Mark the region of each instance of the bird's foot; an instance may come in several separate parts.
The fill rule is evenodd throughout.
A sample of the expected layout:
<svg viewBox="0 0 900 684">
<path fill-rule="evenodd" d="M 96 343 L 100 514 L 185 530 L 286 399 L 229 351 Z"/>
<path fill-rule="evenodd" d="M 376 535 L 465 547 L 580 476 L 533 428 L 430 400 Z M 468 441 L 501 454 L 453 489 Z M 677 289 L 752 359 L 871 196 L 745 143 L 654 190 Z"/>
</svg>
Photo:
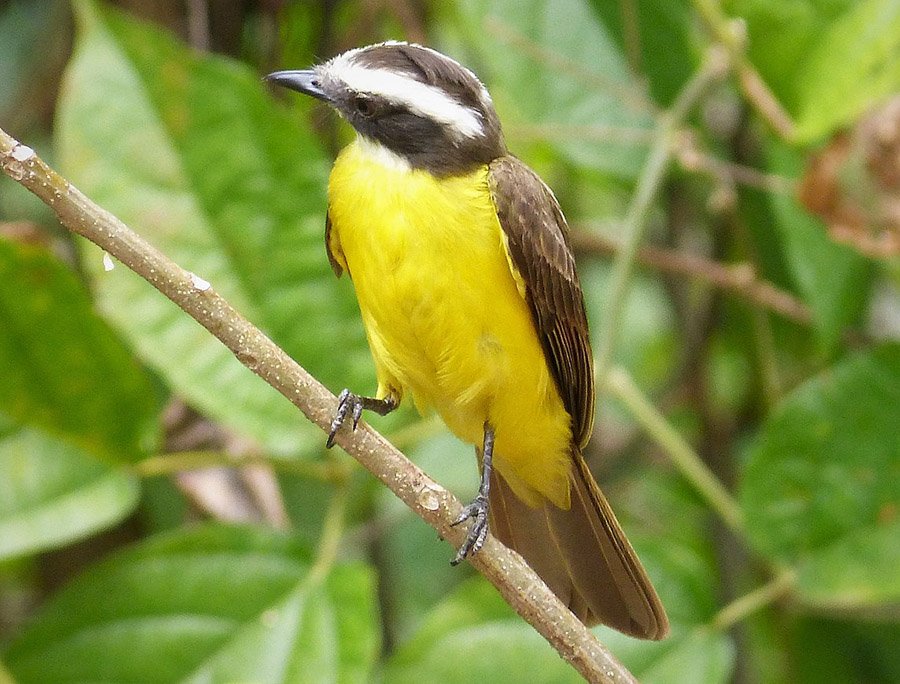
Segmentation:
<svg viewBox="0 0 900 684">
<path fill-rule="evenodd" d="M 488 504 L 487 499 L 479 494 L 469 505 L 465 506 L 459 517 L 451 523 L 454 527 L 469 519 L 473 520 L 465 540 L 458 550 L 454 558 L 451 562 L 453 566 L 457 565 L 465 558 L 478 552 L 485 542 L 488 531 Z"/>
<path fill-rule="evenodd" d="M 381 415 L 386 415 L 397 407 L 398 402 L 392 397 L 381 399 L 361 396 L 353 393 L 348 389 L 343 389 L 338 398 L 338 405 L 326 443 L 326 448 L 331 448 L 334 444 L 335 436 L 349 415 L 352 419 L 352 429 L 355 431 L 361 418 L 364 409 L 372 410 Z"/>
</svg>

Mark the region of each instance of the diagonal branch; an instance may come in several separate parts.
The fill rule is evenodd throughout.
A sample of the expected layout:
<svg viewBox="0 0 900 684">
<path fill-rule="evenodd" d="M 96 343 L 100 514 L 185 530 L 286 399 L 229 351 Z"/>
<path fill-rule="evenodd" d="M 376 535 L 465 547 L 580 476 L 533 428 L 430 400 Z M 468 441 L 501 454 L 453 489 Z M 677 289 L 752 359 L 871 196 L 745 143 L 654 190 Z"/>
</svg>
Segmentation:
<svg viewBox="0 0 900 684">
<path fill-rule="evenodd" d="M 218 338 L 245 365 L 280 392 L 323 430 L 329 430 L 336 399 L 330 392 L 203 281 L 184 270 L 47 166 L 36 154 L 0 129 L 0 168 L 51 207 L 66 228 L 90 240 L 136 272 Z M 517 554 L 490 536 L 482 549 L 470 561 L 501 593 L 507 602 L 590 682 L 613 683 L 636 682 L 631 674 L 557 598 Z M 466 530 L 450 525 L 463 509 L 458 499 L 433 480 L 370 427 L 362 423 L 354 434 L 343 430 L 335 439 L 339 445 L 384 483 L 418 515 L 453 545 L 461 544 Z"/>
</svg>

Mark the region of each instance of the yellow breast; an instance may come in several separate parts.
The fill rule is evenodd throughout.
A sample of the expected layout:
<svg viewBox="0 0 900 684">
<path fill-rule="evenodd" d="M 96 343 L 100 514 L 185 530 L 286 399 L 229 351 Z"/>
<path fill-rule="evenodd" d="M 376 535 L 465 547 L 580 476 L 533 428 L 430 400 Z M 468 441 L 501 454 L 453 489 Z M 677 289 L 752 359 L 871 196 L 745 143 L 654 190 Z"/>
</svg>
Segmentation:
<svg viewBox="0 0 900 684">
<path fill-rule="evenodd" d="M 379 148 L 357 142 L 346 148 L 337 159 L 329 182 L 329 213 L 332 223 L 330 250 L 352 278 L 377 371 L 380 395 L 411 393 L 420 409 L 433 405 L 457 437 L 479 446 L 485 420 L 495 426 L 494 463 L 522 500 L 537 505 L 544 497 L 567 509 L 571 433 L 570 422 L 549 371 L 523 292 L 517 284 L 488 186 L 486 166 L 469 175 L 442 179 L 420 170 L 411 170 Z"/>
</svg>

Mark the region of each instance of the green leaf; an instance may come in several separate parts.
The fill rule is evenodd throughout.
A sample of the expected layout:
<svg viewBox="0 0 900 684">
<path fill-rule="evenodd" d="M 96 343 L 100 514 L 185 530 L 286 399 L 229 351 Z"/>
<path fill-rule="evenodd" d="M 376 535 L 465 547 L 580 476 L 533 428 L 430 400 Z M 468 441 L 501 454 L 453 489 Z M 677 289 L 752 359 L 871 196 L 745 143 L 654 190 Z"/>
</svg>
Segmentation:
<svg viewBox="0 0 900 684">
<path fill-rule="evenodd" d="M 586 0 L 464 0 L 458 9 L 468 44 L 476 47 L 478 57 L 471 64 L 489 87 L 513 150 L 536 137 L 573 164 L 593 170 L 602 170 L 624 178 L 636 178 L 646 155 L 647 144 L 654 122 L 649 99 L 632 77 L 615 43 Z"/>
<path fill-rule="evenodd" d="M 465 582 L 427 615 L 418 631 L 391 656 L 385 670 L 385 683 L 390 684 L 427 681 L 480 682 L 581 682 L 581 678 L 535 630 L 515 616 L 493 587 L 480 577 Z M 692 629 L 676 629 L 666 642 L 650 642 L 634 639 L 605 628 L 596 628 L 597 635 L 641 682 L 699 682 L 713 684 L 728 681 L 734 657 L 730 641 L 724 634 Z"/>
<path fill-rule="evenodd" d="M 327 162 L 311 131 L 266 93 L 258 75 L 231 61 L 190 51 L 165 33 L 83 0 L 76 4 L 79 29 L 75 53 L 65 77 L 56 133 L 61 163 L 77 185 L 187 269 L 198 274 L 312 372 L 334 389 L 373 382 L 364 337 L 348 279 L 335 280 L 325 256 L 323 240 Z M 98 302 L 105 315 L 130 339 L 140 356 L 180 394 L 200 410 L 282 453 L 319 443 L 319 436 L 284 398 L 239 363 L 227 350 L 169 301 L 124 267 L 104 274 L 99 252 L 88 246 L 85 262 L 95 277 Z"/>
<path fill-rule="evenodd" d="M 748 55 L 763 78 L 796 119 L 798 140 L 807 142 L 822 138 L 835 129 L 850 123 L 885 97 L 900 89 L 900 66 L 896 54 L 900 41 L 900 6 L 893 0 L 795 0 L 789 2 L 773 2 L 769 0 L 729 0 L 725 5 L 726 11 L 746 23 L 748 34 Z"/>
<path fill-rule="evenodd" d="M 871 608 L 876 614 L 886 605 L 893 604 L 894 610 L 900 607 L 900 575 L 897 571 L 900 566 L 900 521 L 894 520 L 872 530 L 868 528 L 847 535 L 836 543 L 823 549 L 803 563 L 799 569 L 796 588 L 799 597 L 810 604 L 839 610 L 844 609 Z"/>
<path fill-rule="evenodd" d="M 0 661 L 0 684 L 17 684 L 13 678 L 9 673 L 7 669 L 2 661 Z"/>
<path fill-rule="evenodd" d="M 732 643 L 725 634 L 704 630 L 697 630 L 687 635 L 663 657 L 641 672 L 639 676 L 644 684 L 680 683 L 689 678 L 691 682 L 710 684 L 726 683 L 730 681 L 734 664 L 735 655 Z"/>
<path fill-rule="evenodd" d="M 518 682 L 550 683 L 579 682 L 583 680 L 547 643 L 536 631 L 524 622 L 508 621 L 476 625 L 461 629 L 442 631 L 434 641 L 423 648 L 414 661 L 402 666 L 388 667 L 384 680 L 389 684 L 416 683 L 426 681 L 441 681 L 476 684 L 487 681 L 512 684 Z"/>
<path fill-rule="evenodd" d="M 738 17 L 745 24 L 748 36 L 747 51 L 751 61 L 766 82 L 792 113 L 797 111 L 798 89 L 802 82 L 798 77 L 798 65 L 802 65 L 822 35 L 826 33 L 831 25 L 856 4 L 859 0 L 792 0 L 788 3 L 769 0 L 726 0 L 722 3 L 729 16 Z"/>
<path fill-rule="evenodd" d="M 767 681 L 789 681 L 793 684 L 820 684 L 824 682 L 900 682 L 900 656 L 896 647 L 900 639 L 900 626 L 895 622 L 852 623 L 818 618 L 801 618 L 789 621 L 780 635 L 781 644 L 790 646 L 789 656 L 781 664 L 781 678 Z"/>
<path fill-rule="evenodd" d="M 640 384 L 653 385 L 664 382 L 674 370 L 674 350 L 678 344 L 675 311 L 661 281 L 638 272 L 631 280 L 618 325 L 616 337 L 615 362 L 629 369 Z M 612 268 L 610 264 L 594 260 L 584 262 L 579 268 L 580 279 L 585 293 L 585 303 L 595 348 L 608 311 L 608 295 L 610 287 Z"/>
<path fill-rule="evenodd" d="M 427 681 L 451 681 L 457 683 L 498 682 L 580 682 L 580 677 L 533 628 L 517 618 L 499 596 L 494 588 L 481 578 L 474 578 L 466 582 L 426 616 L 419 631 L 397 650 L 388 661 L 384 677 L 386 684 L 400 684 Z"/>
<path fill-rule="evenodd" d="M 17 422 L 35 426 L 62 437 L 92 455 L 112 462 L 135 461 L 153 444 L 152 420 L 157 414 L 153 388 L 128 351 L 107 324 L 94 313 L 88 294 L 73 273 L 47 252 L 38 247 L 0 240 L 0 358 L 0 411 Z"/>
<path fill-rule="evenodd" d="M 664 642 L 652 642 L 640 641 L 604 628 L 600 633 L 600 638 L 623 662 L 642 684 L 662 684 L 688 682 L 702 684 L 724 684 L 730 682 L 735 658 L 734 647 L 727 635 L 704 628 L 687 630 L 676 628 Z"/>
<path fill-rule="evenodd" d="M 118 522 L 134 509 L 138 502 L 139 486 L 136 478 L 120 470 L 110 468 L 76 447 L 35 430 L 23 429 L 0 437 L 0 523 L 0 560 L 58 547 Z"/>
<path fill-rule="evenodd" d="M 4 657 L 10 670 L 20 683 L 72 681 L 189 682 L 253 681 L 258 682 L 363 682 L 369 678 L 379 645 L 372 574 L 362 565 L 345 565 L 333 569 L 325 576 L 310 572 L 306 554 L 287 537 L 259 529 L 218 526 L 206 526 L 150 539 L 95 566 L 52 599 L 10 646 Z"/>
<path fill-rule="evenodd" d="M 691 0 L 671 0 L 663 4 L 653 0 L 634 0 L 627 9 L 618 3 L 612 3 L 605 0 L 592 0 L 591 4 L 594 10 L 615 37 L 620 52 L 627 56 L 640 73 L 645 76 L 656 101 L 666 108 L 673 103 L 679 92 L 699 65 L 702 48 L 695 39 L 696 28 Z"/>
<path fill-rule="evenodd" d="M 4 424 L 0 435 L 0 559 L 57 547 L 120 521 L 135 508 L 140 490 L 135 478 L 110 464 L 136 461 L 153 448 L 157 438 L 155 422 L 158 408 L 150 381 L 112 330 L 93 310 L 88 294 L 73 273 L 41 247 L 0 240 L 0 378 L 0 415 Z"/>
<path fill-rule="evenodd" d="M 381 553 L 392 561 L 384 564 L 381 570 L 382 594 L 390 607 L 391 625 L 394 633 L 405 637 L 420 625 L 423 616 L 439 603 L 461 582 L 475 573 L 466 564 L 453 568 L 449 562 L 454 552 L 452 547 L 438 539 L 433 530 L 415 515 L 386 488 L 380 486 L 375 494 L 377 509 L 376 518 L 392 521 L 381 541 Z M 406 451 L 410 458 L 433 478 L 464 501 L 471 500 L 478 488 L 478 468 L 474 450 L 444 430 L 440 435 L 422 441 Z"/>
<path fill-rule="evenodd" d="M 822 35 L 803 64 L 796 79 L 799 91 L 799 111 L 797 121 L 797 136 L 800 141 L 812 141 L 823 137 L 838 128 L 851 123 L 888 96 L 900 90 L 900 4 L 895 0 L 862 0 L 844 14 Z"/>
<path fill-rule="evenodd" d="M 845 328 L 858 320 L 867 304 L 872 269 L 870 262 L 848 246 L 835 243 L 829 238 L 826 228 L 819 220 L 802 210 L 792 197 L 779 193 L 770 193 L 768 202 L 774 218 L 773 225 L 781 239 L 790 272 L 796 285 L 812 312 L 820 343 L 827 352 L 837 345 Z M 782 175 L 795 176 L 801 173 L 801 159 L 795 152 L 784 146 L 773 143 L 769 148 L 771 170 Z"/>
<path fill-rule="evenodd" d="M 888 560 L 897 556 L 896 537 L 887 531 L 896 529 L 896 523 L 890 523 L 900 492 L 900 345 L 887 345 L 853 356 L 794 390 L 768 418 L 746 462 L 740 493 L 752 542 L 761 554 L 801 565 L 801 590 L 808 600 L 825 600 L 826 587 L 839 601 L 865 605 L 891 596 L 897 600 L 897 582 L 884 583 L 886 567 L 897 567 Z"/>
</svg>

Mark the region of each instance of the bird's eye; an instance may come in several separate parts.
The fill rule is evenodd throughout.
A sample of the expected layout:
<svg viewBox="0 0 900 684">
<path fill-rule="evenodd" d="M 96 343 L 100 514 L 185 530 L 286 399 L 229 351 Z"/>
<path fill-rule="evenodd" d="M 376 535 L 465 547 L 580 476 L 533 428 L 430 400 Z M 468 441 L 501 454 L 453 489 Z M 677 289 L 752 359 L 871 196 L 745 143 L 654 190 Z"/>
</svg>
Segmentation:
<svg viewBox="0 0 900 684">
<path fill-rule="evenodd" d="M 373 115 L 375 112 L 375 104 L 371 99 L 363 96 L 357 96 L 354 100 L 354 107 L 358 113 L 366 117 Z"/>
</svg>

